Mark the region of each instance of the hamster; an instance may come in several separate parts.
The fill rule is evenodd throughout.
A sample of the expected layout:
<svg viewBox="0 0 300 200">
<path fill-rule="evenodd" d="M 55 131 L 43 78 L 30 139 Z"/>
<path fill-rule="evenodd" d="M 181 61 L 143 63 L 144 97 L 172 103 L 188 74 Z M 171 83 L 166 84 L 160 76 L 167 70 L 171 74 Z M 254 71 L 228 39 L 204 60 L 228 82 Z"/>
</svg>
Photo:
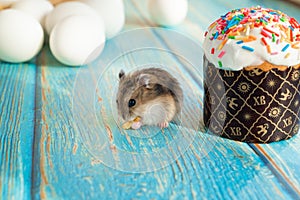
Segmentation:
<svg viewBox="0 0 300 200">
<path fill-rule="evenodd" d="M 126 74 L 122 69 L 119 74 L 119 84 L 116 101 L 119 115 L 126 121 L 129 122 L 133 121 L 137 118 L 139 118 L 138 122 L 132 126 L 133 129 L 137 129 L 144 125 L 155 125 L 164 128 L 168 127 L 170 121 L 171 121 L 180 113 L 183 100 L 183 93 L 178 81 L 165 70 L 158 68 L 146 68 Z"/>
</svg>

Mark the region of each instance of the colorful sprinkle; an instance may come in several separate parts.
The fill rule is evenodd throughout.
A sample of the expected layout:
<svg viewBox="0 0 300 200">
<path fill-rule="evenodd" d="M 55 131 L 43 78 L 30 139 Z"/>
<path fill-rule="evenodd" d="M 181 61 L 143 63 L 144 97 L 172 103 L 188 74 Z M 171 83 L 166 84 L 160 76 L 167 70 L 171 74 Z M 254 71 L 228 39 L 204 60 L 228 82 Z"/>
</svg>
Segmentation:
<svg viewBox="0 0 300 200">
<path fill-rule="evenodd" d="M 287 50 L 290 45 L 291 44 L 288 44 L 284 46 L 281 51 L 283 52 Z"/>
<path fill-rule="evenodd" d="M 275 42 L 276 41 L 275 37 L 275 34 L 273 32 L 272 35 L 272 42 Z"/>
<path fill-rule="evenodd" d="M 296 28 L 300 28 L 300 27 L 299 23 L 294 19 L 296 18 L 290 18 L 290 22 L 293 27 Z"/>
<path fill-rule="evenodd" d="M 217 31 L 213 36 L 214 39 L 217 39 L 219 35 L 219 33 Z"/>
<path fill-rule="evenodd" d="M 262 43 L 266 46 L 268 45 L 265 39 L 266 38 L 261 38 Z"/>
<path fill-rule="evenodd" d="M 261 32 L 261 36 L 262 35 L 265 37 L 271 38 L 273 37 L 266 32 L 267 31 L 262 30 Z"/>
<path fill-rule="evenodd" d="M 256 38 L 256 37 L 252 35 L 251 35 L 247 37 L 243 37 L 242 40 L 244 42 L 251 42 L 257 39 Z"/>
<path fill-rule="evenodd" d="M 242 48 L 251 52 L 255 51 L 254 50 L 254 49 L 248 46 L 242 46 Z"/>
<path fill-rule="evenodd" d="M 290 55 L 290 53 L 287 53 L 284 57 L 285 59 L 289 57 Z"/>
<path fill-rule="evenodd" d="M 299 49 L 300 47 L 296 45 L 299 45 L 300 42 L 297 42 L 293 44 L 292 45 L 291 47 L 295 49 Z"/>
<path fill-rule="evenodd" d="M 219 44 L 218 50 L 221 50 L 226 43 L 228 39 L 224 39 L 220 45 Z"/>
<path fill-rule="evenodd" d="M 233 53 L 228 51 L 223 47 L 226 45 L 236 44 L 241 45 L 241 48 L 250 52 L 254 52 L 259 48 L 265 47 L 268 54 L 273 55 L 282 54 L 281 56 L 289 57 L 289 52 L 287 52 L 288 48 L 300 49 L 300 25 L 295 18 L 292 18 L 285 14 L 279 11 L 260 7 L 253 7 L 249 8 L 235 9 L 227 13 L 210 25 L 208 32 L 204 32 L 207 39 L 216 40 L 219 45 L 214 47 L 210 51 L 211 54 L 216 54 L 219 60 L 218 63 L 220 67 L 227 64 L 220 61 L 224 56 L 226 54 Z"/>
<path fill-rule="evenodd" d="M 276 35 L 277 36 L 279 36 L 279 34 L 275 32 L 274 31 L 269 29 L 266 27 L 265 27 L 262 29 L 268 32 Z"/>
<path fill-rule="evenodd" d="M 287 38 L 287 36 L 285 32 L 285 31 L 282 30 L 280 31 L 282 38 Z"/>
<path fill-rule="evenodd" d="M 221 51 L 219 55 L 218 54 L 218 58 L 220 58 L 220 59 L 224 56 L 226 52 L 225 51 Z"/>
<path fill-rule="evenodd" d="M 278 45 L 280 43 L 280 39 L 277 39 L 276 44 Z"/>
<path fill-rule="evenodd" d="M 221 69 L 222 67 L 223 66 L 221 61 L 218 61 L 218 64 Z"/>
<path fill-rule="evenodd" d="M 252 40 L 256 40 L 257 38 L 255 36 L 251 35 L 248 37 Z"/>
<path fill-rule="evenodd" d="M 267 45 L 267 51 L 270 55 L 271 54 L 271 50 L 270 45 Z"/>
<path fill-rule="evenodd" d="M 209 27 L 208 29 L 209 31 L 214 28 L 217 24 L 217 22 L 213 22 Z"/>
<path fill-rule="evenodd" d="M 247 37 L 250 33 L 250 27 L 251 26 L 247 25 L 246 30 L 246 35 Z"/>
</svg>

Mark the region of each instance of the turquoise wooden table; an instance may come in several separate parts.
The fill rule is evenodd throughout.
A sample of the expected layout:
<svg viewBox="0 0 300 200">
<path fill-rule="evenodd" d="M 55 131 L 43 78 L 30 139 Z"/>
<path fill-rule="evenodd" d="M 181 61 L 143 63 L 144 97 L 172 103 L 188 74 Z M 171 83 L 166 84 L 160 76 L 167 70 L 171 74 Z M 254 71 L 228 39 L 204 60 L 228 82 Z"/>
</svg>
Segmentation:
<svg viewBox="0 0 300 200">
<path fill-rule="evenodd" d="M 192 199 L 300 199 L 300 134 L 289 140 L 270 144 L 249 144 L 232 141 L 200 132 L 194 133 L 192 142 L 186 144 L 186 148 L 179 154 L 173 148 L 174 158 L 152 157 L 135 160 L 117 153 L 120 149 L 132 155 L 144 152 L 154 152 L 158 149 L 165 148 L 165 141 L 172 141 L 172 135 L 166 130 L 164 134 L 140 138 L 133 135 L 118 133 L 114 119 L 105 108 L 110 106 L 110 102 L 106 102 L 105 96 L 114 90 L 117 78 L 118 69 L 112 70 L 111 77 L 104 80 L 104 86 L 99 88 L 99 95 L 95 97 L 99 102 L 101 113 L 96 120 L 104 121 L 103 128 L 98 131 L 105 134 L 111 146 L 104 157 L 99 157 L 87 141 L 92 141 L 99 136 L 90 134 L 87 128 L 85 138 L 79 126 L 81 122 L 74 115 L 74 101 L 76 97 L 76 82 L 78 85 L 78 72 L 83 68 L 72 68 L 61 65 L 54 59 L 46 46 L 36 58 L 29 63 L 13 64 L 1 62 L 0 67 L 0 199 Z M 188 18 L 180 25 L 172 29 L 201 45 L 204 31 L 209 24 L 221 15 L 234 8 L 259 5 L 279 9 L 300 20 L 300 8 L 285 1 L 265 0 L 237 0 L 233 2 L 217 0 L 208 1 L 190 0 Z M 155 26 L 149 19 L 146 9 L 145 1 L 135 0 L 125 0 L 126 22 L 123 32 L 135 29 Z M 167 61 L 173 61 L 170 54 L 154 54 L 127 54 L 117 60 L 116 65 L 129 66 L 133 64 L 141 65 L 147 56 Z M 146 29 L 148 39 L 157 46 L 172 49 L 172 45 Z M 108 56 L 113 53 L 108 48 L 111 42 L 107 40 L 107 47 L 103 53 Z M 179 59 L 174 65 L 182 67 L 182 63 Z M 193 89 L 201 92 L 201 87 Z"/>
</svg>

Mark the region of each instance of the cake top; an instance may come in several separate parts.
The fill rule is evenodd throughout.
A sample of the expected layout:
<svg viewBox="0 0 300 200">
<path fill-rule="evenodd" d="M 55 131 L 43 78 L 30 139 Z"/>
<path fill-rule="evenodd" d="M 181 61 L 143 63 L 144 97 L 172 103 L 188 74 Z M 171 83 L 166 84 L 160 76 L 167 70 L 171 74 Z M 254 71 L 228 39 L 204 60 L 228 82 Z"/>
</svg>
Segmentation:
<svg viewBox="0 0 300 200">
<path fill-rule="evenodd" d="M 205 39 L 203 45 L 205 54 L 208 60 L 214 64 L 215 66 L 223 69 L 238 70 L 243 69 L 244 67 L 260 65 L 265 62 L 268 62 L 274 65 L 294 66 L 300 64 L 300 26 L 296 19 L 289 16 L 277 10 L 258 7 L 235 9 L 222 16 L 217 20 L 211 24 L 205 34 Z"/>
</svg>

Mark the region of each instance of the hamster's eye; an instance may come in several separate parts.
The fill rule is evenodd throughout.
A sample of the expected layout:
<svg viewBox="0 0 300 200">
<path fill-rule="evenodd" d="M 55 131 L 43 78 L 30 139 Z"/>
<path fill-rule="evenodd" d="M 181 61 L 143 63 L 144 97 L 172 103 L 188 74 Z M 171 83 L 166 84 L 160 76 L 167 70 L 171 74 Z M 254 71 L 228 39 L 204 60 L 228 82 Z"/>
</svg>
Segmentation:
<svg viewBox="0 0 300 200">
<path fill-rule="evenodd" d="M 130 99 L 128 103 L 128 106 L 131 107 L 135 106 L 136 102 L 134 99 Z"/>
</svg>

